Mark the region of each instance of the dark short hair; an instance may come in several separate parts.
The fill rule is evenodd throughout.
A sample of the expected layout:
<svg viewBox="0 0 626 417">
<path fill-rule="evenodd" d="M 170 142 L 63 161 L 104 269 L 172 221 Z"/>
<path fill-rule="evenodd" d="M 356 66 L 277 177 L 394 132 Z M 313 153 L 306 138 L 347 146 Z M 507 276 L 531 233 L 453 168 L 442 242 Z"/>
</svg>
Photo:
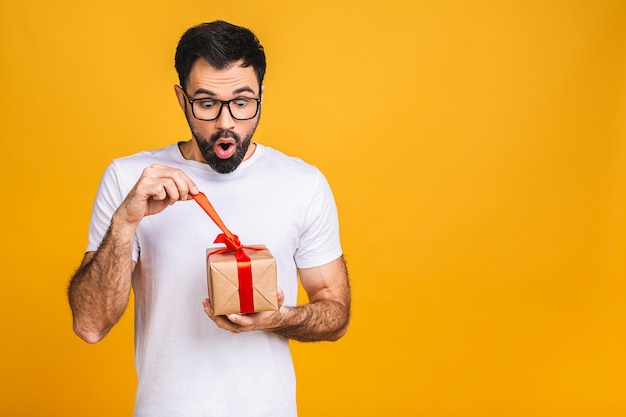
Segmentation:
<svg viewBox="0 0 626 417">
<path fill-rule="evenodd" d="M 224 21 L 217 20 L 212 22 L 199 24 L 187 30 L 180 39 L 175 54 L 175 67 L 178 74 L 180 84 L 184 90 L 192 68 L 197 59 L 202 58 L 215 68 L 221 70 L 226 68 L 238 61 L 242 60 L 244 67 L 252 66 L 258 79 L 260 89 L 263 82 L 266 69 L 266 60 L 263 47 L 253 32 L 246 28 L 234 25 Z"/>
</svg>

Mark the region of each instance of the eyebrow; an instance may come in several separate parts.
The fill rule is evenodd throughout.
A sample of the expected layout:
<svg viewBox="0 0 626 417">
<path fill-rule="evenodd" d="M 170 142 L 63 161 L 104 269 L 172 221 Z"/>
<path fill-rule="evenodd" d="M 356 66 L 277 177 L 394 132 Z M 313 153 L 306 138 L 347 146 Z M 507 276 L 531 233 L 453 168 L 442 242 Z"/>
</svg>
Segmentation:
<svg viewBox="0 0 626 417">
<path fill-rule="evenodd" d="M 233 92 L 233 94 L 238 94 L 244 92 L 249 92 L 253 94 L 255 94 L 255 92 L 252 88 L 248 86 L 244 86 L 236 89 Z M 218 95 L 214 92 L 203 88 L 200 88 L 196 90 L 195 89 L 194 96 L 198 94 L 206 94 L 212 96 L 216 96 Z"/>
</svg>

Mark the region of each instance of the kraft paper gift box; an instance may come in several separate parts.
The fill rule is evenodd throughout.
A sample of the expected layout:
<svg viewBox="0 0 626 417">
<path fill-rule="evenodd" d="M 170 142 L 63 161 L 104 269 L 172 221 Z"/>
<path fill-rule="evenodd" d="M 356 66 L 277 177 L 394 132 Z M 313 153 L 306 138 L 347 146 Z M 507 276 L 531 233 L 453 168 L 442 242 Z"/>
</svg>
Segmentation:
<svg viewBox="0 0 626 417">
<path fill-rule="evenodd" d="M 207 274 L 209 294 L 214 313 L 217 315 L 278 310 L 276 261 L 267 248 L 261 245 L 251 247 L 243 246 L 241 250 L 249 257 L 249 270 L 251 274 L 251 283 L 244 278 L 243 285 L 248 288 L 240 291 L 241 269 L 248 267 L 245 260 L 241 261 L 236 258 L 236 251 L 222 248 L 207 248 Z M 247 305 L 248 310 L 252 308 L 253 303 L 253 311 L 241 311 Z M 246 300 L 241 299 L 246 296 Z"/>
</svg>

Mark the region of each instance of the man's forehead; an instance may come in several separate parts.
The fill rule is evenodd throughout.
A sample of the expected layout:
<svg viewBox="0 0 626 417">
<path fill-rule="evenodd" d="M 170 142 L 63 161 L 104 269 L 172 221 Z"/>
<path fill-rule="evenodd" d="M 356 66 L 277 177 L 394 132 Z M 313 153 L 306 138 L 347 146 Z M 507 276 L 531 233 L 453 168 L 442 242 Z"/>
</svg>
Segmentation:
<svg viewBox="0 0 626 417">
<path fill-rule="evenodd" d="M 253 66 L 244 67 L 242 61 L 236 61 L 227 67 L 222 69 L 218 69 L 210 65 L 206 60 L 200 58 L 194 63 L 188 80 L 187 87 L 189 94 L 196 94 L 201 92 L 213 95 L 233 94 L 245 91 L 249 91 L 258 95 L 259 84 Z"/>
</svg>

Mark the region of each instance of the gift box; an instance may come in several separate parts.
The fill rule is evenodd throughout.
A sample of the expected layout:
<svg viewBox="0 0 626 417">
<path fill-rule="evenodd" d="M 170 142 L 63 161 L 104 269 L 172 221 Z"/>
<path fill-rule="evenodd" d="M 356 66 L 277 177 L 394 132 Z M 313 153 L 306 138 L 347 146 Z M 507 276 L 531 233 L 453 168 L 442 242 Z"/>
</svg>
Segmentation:
<svg viewBox="0 0 626 417">
<path fill-rule="evenodd" d="M 248 313 L 278 309 L 276 261 L 267 248 L 261 245 L 253 246 L 243 246 L 238 237 L 228 230 L 212 205 L 202 191 L 192 195 L 193 199 L 197 202 L 222 231 L 213 243 L 222 243 L 226 247 L 207 249 L 207 275 L 209 294 L 213 310 L 216 315 L 239 313 Z"/>
<path fill-rule="evenodd" d="M 266 247 L 261 245 L 248 247 L 244 246 L 236 251 L 213 248 L 207 249 L 207 274 L 209 294 L 214 313 L 218 315 L 237 313 L 245 313 L 274 310 L 278 310 L 276 262 L 274 258 Z"/>
</svg>

